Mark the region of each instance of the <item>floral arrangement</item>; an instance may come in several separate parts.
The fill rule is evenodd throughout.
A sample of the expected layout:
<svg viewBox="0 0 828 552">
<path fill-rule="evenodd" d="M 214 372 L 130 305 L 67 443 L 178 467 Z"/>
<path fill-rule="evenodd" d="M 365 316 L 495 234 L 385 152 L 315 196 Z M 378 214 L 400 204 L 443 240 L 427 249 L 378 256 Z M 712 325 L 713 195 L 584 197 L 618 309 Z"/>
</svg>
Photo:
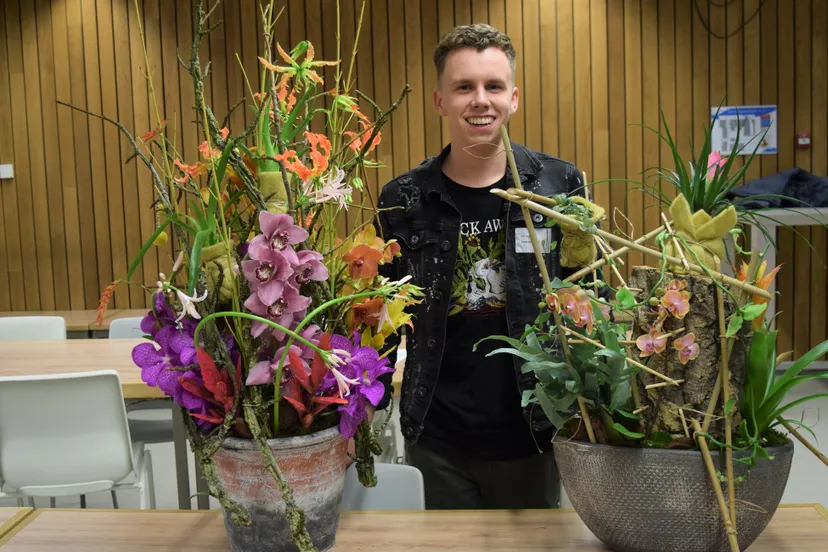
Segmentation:
<svg viewBox="0 0 828 552">
<path fill-rule="evenodd" d="M 356 439 L 356 461 L 362 483 L 375 484 L 372 455 L 381 451 L 369 421 L 371 410 L 380 404 L 394 369 L 386 356 L 393 348 L 385 342 L 411 321 L 404 309 L 421 298 L 421 291 L 405 280 L 392 282 L 382 276 L 383 268 L 400 254 L 399 244 L 376 233 L 374 200 L 364 184 L 367 172 L 378 165 L 369 157 L 381 140 L 381 127 L 410 90 L 406 88 L 386 112 L 368 98 L 362 98 L 376 110 L 374 121 L 360 110 L 352 79 L 353 63 L 345 75 L 339 61 L 318 61 L 312 44 L 303 40 L 288 52 L 272 37 L 276 16 L 272 2 L 261 9 L 266 42 L 257 92 L 247 83 L 250 93 L 244 102 L 256 117 L 246 129 L 231 129 L 219 121 L 203 97 L 205 72 L 197 54 L 211 17 L 196 3 L 194 44 L 187 69 L 194 82 L 197 122 L 202 133 L 198 160 L 185 160 L 176 149 L 164 120 L 137 139 L 118 122 L 105 119 L 119 127 L 133 145 L 135 156 L 152 174 L 156 198 L 157 228 L 130 266 L 125 278 L 112 283 L 104 292 L 98 314 L 102 316 L 115 285 L 130 281 L 146 252 L 172 238 L 178 253 L 169 275 L 161 274 L 156 285 L 145 288 L 152 293 L 152 308 L 140 325 L 148 340 L 134 347 L 132 355 L 147 385 L 158 387 L 185 411 L 189 435 L 212 492 L 237 524 L 249 523 L 249 514 L 225 495 L 209 459 L 228 435 L 255 440 L 283 495 L 294 540 L 307 550 L 310 543 L 298 510 L 265 441 L 269 438 L 302 435 L 337 426 L 345 439 Z M 365 214 L 366 221 L 344 235 L 337 231 L 337 217 L 348 208 Z M 335 81 L 326 86 L 319 67 L 332 67 Z M 155 101 L 151 70 L 147 67 L 149 95 Z"/>
</svg>

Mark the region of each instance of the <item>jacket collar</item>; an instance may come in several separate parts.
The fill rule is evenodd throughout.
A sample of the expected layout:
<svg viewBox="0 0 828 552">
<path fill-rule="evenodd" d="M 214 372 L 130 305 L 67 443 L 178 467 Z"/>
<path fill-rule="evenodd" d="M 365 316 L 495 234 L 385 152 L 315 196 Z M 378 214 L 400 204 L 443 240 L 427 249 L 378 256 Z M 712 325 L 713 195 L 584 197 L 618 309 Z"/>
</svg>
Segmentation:
<svg viewBox="0 0 828 552">
<path fill-rule="evenodd" d="M 534 154 L 526 147 L 518 143 L 512 142 L 513 153 L 521 182 L 525 188 L 532 189 L 543 166 Z M 439 155 L 428 160 L 425 167 L 425 179 L 423 183 L 423 191 L 427 198 L 431 194 L 439 194 L 442 200 L 448 197 L 441 169 L 443 163 L 451 151 L 451 144 L 448 144 Z M 513 180 L 511 172 L 507 169 L 507 186 L 513 186 Z"/>
</svg>

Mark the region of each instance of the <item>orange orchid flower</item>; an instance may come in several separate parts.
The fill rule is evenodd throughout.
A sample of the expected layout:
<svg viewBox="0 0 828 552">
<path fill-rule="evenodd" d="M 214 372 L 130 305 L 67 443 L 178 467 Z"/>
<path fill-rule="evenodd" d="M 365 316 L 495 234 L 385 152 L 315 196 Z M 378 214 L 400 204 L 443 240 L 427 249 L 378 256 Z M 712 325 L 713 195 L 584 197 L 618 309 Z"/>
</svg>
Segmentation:
<svg viewBox="0 0 828 552">
<path fill-rule="evenodd" d="M 762 261 L 756 274 L 756 281 L 754 285 L 760 289 L 767 290 L 778 272 L 781 268 L 782 264 L 778 265 L 768 273 L 764 274 L 767 268 L 767 261 Z M 737 279 L 744 282 L 747 278 L 747 272 L 749 268 L 747 264 L 743 262 L 741 267 L 737 270 Z M 753 294 L 750 301 L 755 304 L 764 304 L 770 302 L 768 299 L 757 294 Z M 753 320 L 753 330 L 759 329 L 764 321 L 764 316 L 759 316 Z"/>
<path fill-rule="evenodd" d="M 352 331 L 357 327 L 363 324 L 370 326 L 375 326 L 380 321 L 380 317 L 384 304 L 384 298 L 378 297 L 372 299 L 368 299 L 352 306 L 348 316 L 348 321 L 349 329 Z"/>
<path fill-rule="evenodd" d="M 343 261 L 349 264 L 348 268 L 350 277 L 355 280 L 363 278 L 374 278 L 378 273 L 378 264 L 383 256 L 382 252 L 362 243 L 354 247 L 343 257 Z"/>
<path fill-rule="evenodd" d="M 371 136 L 373 130 L 367 122 L 367 119 L 361 120 L 359 122 L 363 129 L 360 133 L 349 131 L 345 131 L 344 133 L 351 141 L 349 146 L 357 155 L 362 149 L 364 144 Z M 381 141 L 381 133 L 378 131 L 365 153 L 369 153 L 379 145 Z M 361 113 L 358 114 L 364 117 Z"/>
<path fill-rule="evenodd" d="M 299 158 L 295 150 L 287 150 L 282 154 L 274 155 L 274 159 L 284 164 L 285 169 L 295 173 L 301 180 L 306 181 L 314 177 L 319 175 L 327 169 L 328 165 L 328 158 L 331 152 L 331 145 L 327 138 L 323 135 L 306 131 L 305 136 L 311 148 L 309 155 L 311 159 L 313 168 L 311 169 L 305 166 Z M 323 154 L 317 149 L 321 146 L 325 153 Z"/>
<path fill-rule="evenodd" d="M 320 84 L 324 84 L 323 80 L 314 69 L 316 67 L 339 65 L 339 61 L 314 61 L 315 51 L 311 43 L 306 41 L 302 41 L 294 49 L 292 53 L 297 57 L 303 53 L 305 54 L 304 60 L 300 63 L 293 57 L 285 52 L 277 42 L 277 50 L 280 56 L 289 66 L 278 66 L 259 56 L 260 62 L 269 70 L 297 78 L 300 82 L 307 80 Z"/>
<path fill-rule="evenodd" d="M 184 174 L 183 176 L 174 178 L 175 181 L 182 184 L 188 182 L 192 179 L 195 179 L 206 173 L 206 168 L 203 164 L 199 163 L 192 165 L 185 164 L 178 158 L 173 161 L 174 163 Z"/>
</svg>

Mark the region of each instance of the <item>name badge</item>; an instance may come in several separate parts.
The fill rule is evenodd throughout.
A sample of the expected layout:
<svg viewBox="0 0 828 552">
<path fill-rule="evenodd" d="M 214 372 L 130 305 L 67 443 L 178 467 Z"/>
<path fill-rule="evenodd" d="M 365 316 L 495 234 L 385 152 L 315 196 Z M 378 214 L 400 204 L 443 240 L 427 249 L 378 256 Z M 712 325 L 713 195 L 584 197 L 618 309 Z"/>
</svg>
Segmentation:
<svg viewBox="0 0 828 552">
<path fill-rule="evenodd" d="M 515 249 L 516 253 L 534 253 L 528 228 L 524 227 L 515 228 Z M 535 228 L 535 232 L 542 252 L 548 254 L 551 250 L 551 228 Z"/>
</svg>

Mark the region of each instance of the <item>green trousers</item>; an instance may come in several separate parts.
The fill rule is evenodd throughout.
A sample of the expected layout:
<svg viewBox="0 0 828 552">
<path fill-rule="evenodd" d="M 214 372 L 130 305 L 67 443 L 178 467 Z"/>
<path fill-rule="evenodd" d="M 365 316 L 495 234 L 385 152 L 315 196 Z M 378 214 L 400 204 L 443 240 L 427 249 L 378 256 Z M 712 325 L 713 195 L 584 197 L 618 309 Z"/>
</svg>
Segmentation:
<svg viewBox="0 0 828 552">
<path fill-rule="evenodd" d="M 424 477 L 426 508 L 430 510 L 471 509 L 547 509 L 560 507 L 560 480 L 552 452 L 545 453 L 510 461 L 494 461 L 441 454 L 417 444 L 405 444 L 407 463 L 419 469 Z"/>
</svg>

